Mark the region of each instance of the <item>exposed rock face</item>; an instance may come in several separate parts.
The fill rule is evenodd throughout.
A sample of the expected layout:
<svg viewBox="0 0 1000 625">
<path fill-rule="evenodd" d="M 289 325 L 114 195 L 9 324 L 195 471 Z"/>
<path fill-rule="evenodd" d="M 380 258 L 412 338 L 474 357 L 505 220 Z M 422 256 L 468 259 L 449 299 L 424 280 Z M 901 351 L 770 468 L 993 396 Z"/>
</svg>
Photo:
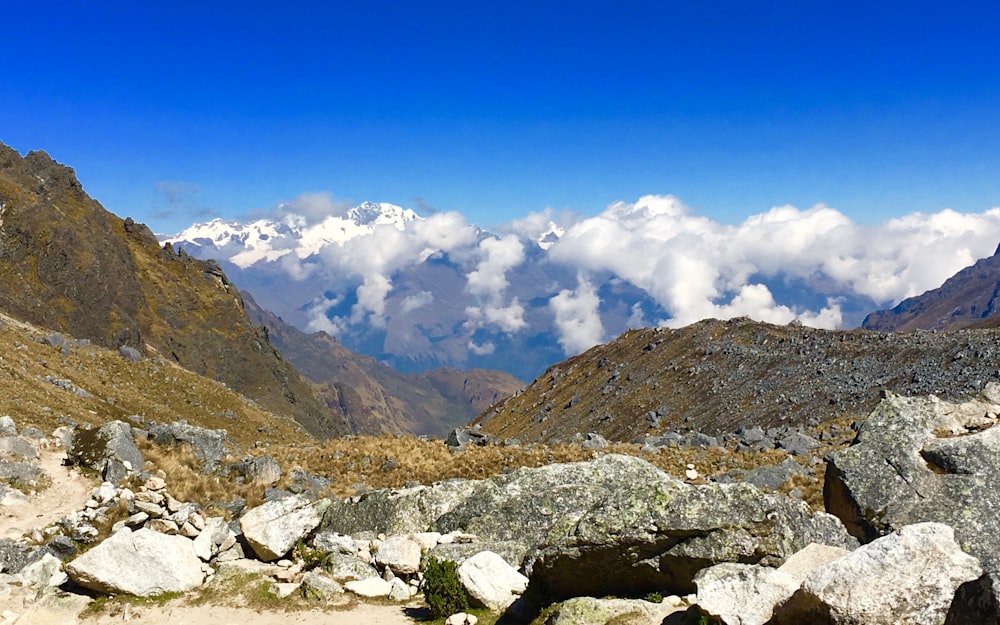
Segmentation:
<svg viewBox="0 0 1000 625">
<path fill-rule="evenodd" d="M 694 486 L 675 480 L 641 459 L 609 454 L 591 462 L 553 465 L 535 469 L 521 469 L 493 479 L 469 483 L 446 483 L 430 488 L 375 492 L 352 501 L 333 504 L 324 519 L 321 530 L 354 533 L 360 519 L 380 519 L 396 533 L 429 529 L 444 532 L 461 530 L 490 541 L 515 541 L 527 545 L 526 571 L 542 602 L 587 594 L 633 595 L 668 589 L 691 592 L 696 571 L 719 562 L 753 562 L 776 566 L 811 541 L 845 547 L 855 544 L 835 518 L 821 513 L 813 514 L 802 501 L 767 495 L 746 484 Z M 397 522 L 413 510 L 410 524 Z"/>
<path fill-rule="evenodd" d="M 249 510 L 240 518 L 240 526 L 247 541 L 259 559 L 269 561 L 277 559 L 290 551 L 294 545 L 312 532 L 319 524 L 324 511 L 330 502 L 326 499 L 315 502 L 301 496 L 291 496 L 270 501 Z"/>
<path fill-rule="evenodd" d="M 162 248 L 147 226 L 113 216 L 85 193 L 71 168 L 55 163 L 45 152 L 32 152 L 23 158 L 14 150 L 0 143 L 0 203 L 3 207 L 3 226 L 0 230 L 0 298 L 6 311 L 24 320 L 114 349 L 126 345 L 125 354 L 144 353 L 148 345 L 185 368 L 220 381 L 255 400 L 271 411 L 293 417 L 316 437 L 350 433 L 342 413 L 319 403 L 308 384 L 276 352 L 263 329 L 253 327 L 246 316 L 239 293 L 215 263 L 196 260 L 167 246 Z"/>
<path fill-rule="evenodd" d="M 997 330 L 964 330 L 946 333 L 887 333 L 860 331 L 828 331 L 793 325 L 779 326 L 744 319 L 707 320 L 679 329 L 643 329 L 626 332 L 616 339 L 553 366 L 523 390 L 476 418 L 484 433 L 527 441 L 571 440 L 574 435 L 593 432 L 611 440 L 631 441 L 647 435 L 687 429 L 692 421 L 700 432 L 714 435 L 733 432 L 739 428 L 808 427 L 836 416 L 866 414 L 879 402 L 882 390 L 908 395 L 935 393 L 947 399 L 959 399 L 981 390 L 987 382 L 999 380 L 1000 334 Z M 806 451 L 812 442 L 797 437 L 780 443 L 798 451 Z"/>
<path fill-rule="evenodd" d="M 66 570 L 72 580 L 83 587 L 109 594 L 127 593 L 139 596 L 153 596 L 168 592 L 186 591 L 200 585 L 204 578 L 200 560 L 195 553 L 192 541 L 180 536 L 169 536 L 144 528 L 134 532 L 124 528 L 68 564 Z"/>
<path fill-rule="evenodd" d="M 376 562 L 381 566 L 390 568 L 394 574 L 412 575 L 420 571 L 421 557 L 421 547 L 416 541 L 404 536 L 395 536 L 388 538 L 380 544 L 375 555 Z"/>
<path fill-rule="evenodd" d="M 888 396 L 870 415 L 860 428 L 855 444 L 845 450 L 831 454 L 824 491 L 828 510 L 842 519 L 850 532 L 862 540 L 869 540 L 909 524 L 927 521 L 946 523 L 955 529 L 958 541 L 966 551 L 980 558 L 988 571 L 1000 572 L 1000 517 L 995 512 L 1000 504 L 1000 428 L 991 426 L 1000 407 L 981 400 L 955 405 L 928 398 Z"/>
<path fill-rule="evenodd" d="M 962 584 L 975 581 L 983 573 L 979 562 L 961 550 L 954 540 L 953 530 L 944 524 L 922 523 L 904 527 L 817 569 L 808 576 L 801 588 L 779 612 L 778 624 L 807 623 L 838 625 L 921 625 L 944 622 L 958 589 Z"/>
</svg>

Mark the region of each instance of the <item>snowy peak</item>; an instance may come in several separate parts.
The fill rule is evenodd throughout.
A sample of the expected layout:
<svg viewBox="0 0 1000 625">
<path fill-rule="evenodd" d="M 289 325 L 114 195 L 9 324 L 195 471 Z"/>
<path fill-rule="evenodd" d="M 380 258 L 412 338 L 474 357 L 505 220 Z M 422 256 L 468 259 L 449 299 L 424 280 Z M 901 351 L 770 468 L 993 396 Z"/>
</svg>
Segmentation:
<svg viewBox="0 0 1000 625">
<path fill-rule="evenodd" d="M 420 218 L 414 211 L 387 203 L 364 202 L 348 211 L 347 218 L 357 225 L 394 225 L 401 226 L 407 222 Z"/>
<path fill-rule="evenodd" d="M 388 203 L 365 202 L 340 215 L 330 215 L 317 222 L 292 212 L 284 206 L 280 206 L 275 217 L 244 223 L 215 219 L 209 222 L 196 224 L 177 234 L 159 237 L 161 242 L 183 247 L 200 249 L 200 257 L 216 255 L 242 268 L 248 267 L 258 262 L 272 262 L 292 253 L 301 259 L 311 256 L 330 244 L 341 245 L 350 239 L 372 233 L 376 227 L 392 226 L 401 230 L 407 223 L 422 218 L 413 211 Z"/>
</svg>

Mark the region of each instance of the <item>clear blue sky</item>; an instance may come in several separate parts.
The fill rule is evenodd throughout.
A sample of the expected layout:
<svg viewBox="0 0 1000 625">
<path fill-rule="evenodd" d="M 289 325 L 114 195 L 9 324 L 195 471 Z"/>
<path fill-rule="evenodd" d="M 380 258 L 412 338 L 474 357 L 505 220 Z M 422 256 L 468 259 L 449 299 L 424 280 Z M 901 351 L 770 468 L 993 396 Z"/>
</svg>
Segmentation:
<svg viewBox="0 0 1000 625">
<path fill-rule="evenodd" d="M 147 222 L 158 232 L 169 232 L 210 216 L 234 217 L 310 191 L 330 191 L 335 198 L 387 201 L 415 208 L 461 211 L 472 222 L 489 227 L 549 206 L 593 215 L 613 201 L 671 192 L 712 219 L 733 223 L 775 205 L 828 203 L 862 222 L 947 207 L 975 213 L 1000 204 L 1000 12 L 995 3 L 893 2 L 432 2 L 37 2 L 7 2 L 0 41 L 0 140 L 20 151 L 42 149 L 75 168 L 86 189 L 113 212 Z"/>
</svg>

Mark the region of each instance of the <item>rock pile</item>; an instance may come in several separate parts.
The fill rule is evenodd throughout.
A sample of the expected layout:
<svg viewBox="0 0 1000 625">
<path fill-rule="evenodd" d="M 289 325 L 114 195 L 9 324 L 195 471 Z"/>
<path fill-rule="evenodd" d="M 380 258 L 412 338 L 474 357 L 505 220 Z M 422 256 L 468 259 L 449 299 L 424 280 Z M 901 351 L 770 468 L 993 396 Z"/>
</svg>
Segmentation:
<svg viewBox="0 0 1000 625">
<path fill-rule="evenodd" d="M 97 486 L 81 509 L 52 525 L 0 545 L 0 596 L 13 585 L 49 588 L 50 595 L 81 586 L 97 593 L 147 595 L 183 592 L 239 572 L 267 581 L 274 595 L 327 602 L 349 594 L 407 602 L 418 594 L 430 559 L 456 561 L 458 581 L 474 604 L 514 618 L 531 618 L 550 603 L 545 623 L 663 622 L 669 613 L 683 610 L 724 623 L 785 625 L 791 623 L 998 623 L 994 591 L 999 558 L 987 511 L 997 506 L 995 424 L 1000 413 L 1000 388 L 991 385 L 980 399 L 962 404 L 888 396 L 859 428 L 856 445 L 830 455 L 827 484 L 828 513 L 811 511 L 801 500 L 762 491 L 746 481 L 730 483 L 674 479 L 640 458 L 606 453 L 590 461 L 519 469 L 487 480 L 450 480 L 429 486 L 375 490 L 342 500 L 274 490 L 264 503 L 235 513 L 233 520 L 209 516 L 198 502 L 182 502 L 170 495 L 169 476 L 142 473 L 132 427 L 115 421 L 85 436 L 74 435 L 68 456 L 106 473 L 127 472 L 117 485 L 109 480 Z M 2 466 L 20 462 L 30 468 L 35 441 L 17 433 L 12 421 L 0 419 Z M 190 440 L 219 440 L 185 426 L 178 430 Z M 742 477 L 767 482 L 772 476 L 753 471 Z M 779 469 L 794 473 L 800 465 L 790 458 Z M 74 541 L 95 544 L 77 556 Z M 739 436 L 765 440 L 749 429 Z M 454 615 L 453 622 L 470 622 L 466 615 Z M 281 472 L 271 458 L 268 473 Z M 599 600 L 610 595 L 634 599 Z"/>
</svg>

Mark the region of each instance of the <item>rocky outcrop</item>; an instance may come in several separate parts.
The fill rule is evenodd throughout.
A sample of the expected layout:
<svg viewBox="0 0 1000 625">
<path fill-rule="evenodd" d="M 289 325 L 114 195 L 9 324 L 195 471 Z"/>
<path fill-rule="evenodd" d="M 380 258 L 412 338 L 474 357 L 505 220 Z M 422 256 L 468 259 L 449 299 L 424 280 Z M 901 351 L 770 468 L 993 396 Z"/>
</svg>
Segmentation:
<svg viewBox="0 0 1000 625">
<path fill-rule="evenodd" d="M 81 586 L 107 594 L 127 593 L 139 596 L 153 596 L 169 592 L 179 592 L 189 590 L 201 584 L 205 576 L 202 567 L 202 562 L 195 553 L 192 541 L 180 536 L 171 536 L 143 528 L 135 532 L 125 527 L 67 565 L 66 570 L 71 579 Z"/>
<path fill-rule="evenodd" d="M 191 425 L 185 422 L 176 422 L 171 424 L 152 424 L 149 429 L 149 435 L 158 445 L 187 445 L 201 463 L 203 472 L 210 473 L 216 470 L 225 452 L 233 448 L 233 444 L 228 438 L 226 430 L 222 429 L 208 429 Z"/>
<path fill-rule="evenodd" d="M 693 590 L 693 576 L 701 569 L 720 562 L 753 562 L 776 566 L 811 541 L 846 547 L 855 544 L 835 518 L 821 513 L 813 514 L 803 502 L 765 494 L 746 484 L 692 486 L 674 479 L 641 459 L 608 454 L 591 462 L 550 465 L 536 469 L 521 469 L 494 479 L 460 485 L 448 482 L 435 487 L 379 492 L 331 505 L 320 530 L 347 533 L 356 532 L 358 519 L 384 519 L 398 526 L 393 520 L 406 517 L 411 521 L 404 531 L 464 531 L 488 541 L 517 541 L 527 546 L 523 567 L 540 603 L 587 594 L 637 596 L 651 591 L 674 590 L 685 592 Z"/>
<path fill-rule="evenodd" d="M 128 473 L 142 470 L 144 459 L 135 442 L 131 426 L 121 421 L 111 421 L 95 429 L 73 431 L 72 445 L 67 454 L 71 461 L 85 467 L 98 471 L 105 480 L 118 484 Z"/>
</svg>

